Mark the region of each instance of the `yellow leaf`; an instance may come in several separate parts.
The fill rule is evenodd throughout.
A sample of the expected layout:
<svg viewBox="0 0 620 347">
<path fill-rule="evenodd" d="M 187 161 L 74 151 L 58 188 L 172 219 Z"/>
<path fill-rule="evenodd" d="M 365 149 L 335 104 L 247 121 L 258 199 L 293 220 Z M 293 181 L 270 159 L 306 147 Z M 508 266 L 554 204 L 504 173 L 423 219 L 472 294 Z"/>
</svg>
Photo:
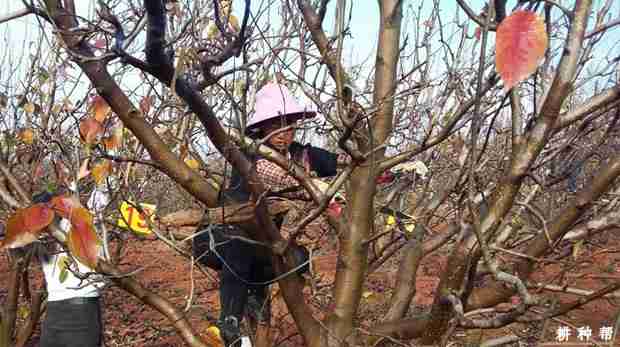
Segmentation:
<svg viewBox="0 0 620 347">
<path fill-rule="evenodd" d="M 217 27 L 212 20 L 207 27 L 207 38 L 208 40 L 212 40 L 216 38 L 216 37 L 219 33 L 219 31 Z"/>
<path fill-rule="evenodd" d="M 198 161 L 195 159 L 191 157 L 187 157 L 189 158 L 185 159 L 185 162 L 187 166 L 194 170 L 198 169 L 200 165 Z"/>
<path fill-rule="evenodd" d="M 30 310 L 27 306 L 23 305 L 20 305 L 18 309 L 18 315 L 21 319 L 25 319 L 29 316 L 30 312 Z"/>
<path fill-rule="evenodd" d="M 408 233 L 412 233 L 414 231 L 415 227 L 415 223 L 410 221 L 404 222 L 405 221 L 400 221 L 402 222 L 405 229 Z M 386 224 L 387 226 L 391 226 L 396 225 L 396 219 L 393 217 L 395 216 L 389 215 L 386 220 Z"/>
<path fill-rule="evenodd" d="M 59 104 L 55 104 L 52 108 L 52 113 L 57 114 L 61 112 L 63 107 L 63 105 Z"/>
<path fill-rule="evenodd" d="M 374 292 L 370 291 L 365 291 L 364 293 L 363 291 L 362 297 L 365 299 L 367 299 L 373 295 L 374 295 Z"/>
<path fill-rule="evenodd" d="M 415 227 L 415 223 L 407 223 L 409 224 L 405 224 L 405 229 L 408 233 L 412 233 L 414 231 Z"/>
<path fill-rule="evenodd" d="M 234 84 L 234 92 L 233 90 L 234 95 L 239 96 L 240 96 L 243 94 L 243 90 L 244 92 L 246 86 L 244 82 L 240 81 L 239 81 Z"/>
<path fill-rule="evenodd" d="M 34 141 L 34 132 L 33 130 L 29 128 L 25 128 L 19 132 L 18 137 L 23 143 L 28 144 L 32 144 Z"/>
<path fill-rule="evenodd" d="M 66 267 L 64 268 L 62 268 L 59 273 L 59 281 L 60 283 L 64 283 L 68 277 L 68 272 L 69 272 Z"/>
<path fill-rule="evenodd" d="M 236 33 L 240 31 L 240 27 L 239 22 L 236 16 L 232 15 L 230 15 L 229 19 L 229 23 Z"/>
<path fill-rule="evenodd" d="M 109 175 L 111 171 L 111 164 L 109 160 L 105 160 L 103 161 L 98 163 L 94 165 L 91 171 L 91 175 L 92 175 L 94 179 L 96 184 L 98 185 L 102 184 Z"/>
<path fill-rule="evenodd" d="M 582 252 L 583 244 L 584 244 L 583 240 L 579 240 L 573 244 L 572 252 L 572 256 L 574 260 L 578 260 L 577 259 Z"/>
<path fill-rule="evenodd" d="M 224 342 L 221 336 L 219 328 L 216 326 L 211 326 L 206 330 L 205 339 L 209 346 L 219 347 L 224 347 Z"/>
<path fill-rule="evenodd" d="M 24 111 L 28 114 L 33 114 L 36 108 L 34 104 L 29 102 L 23 106 Z"/>
</svg>

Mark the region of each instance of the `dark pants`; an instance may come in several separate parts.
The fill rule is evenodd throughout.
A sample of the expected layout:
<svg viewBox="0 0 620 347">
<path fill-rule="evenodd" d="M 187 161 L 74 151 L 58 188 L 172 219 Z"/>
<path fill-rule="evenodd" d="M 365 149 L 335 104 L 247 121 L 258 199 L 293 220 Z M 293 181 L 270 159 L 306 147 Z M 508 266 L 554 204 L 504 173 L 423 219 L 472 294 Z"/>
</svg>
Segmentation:
<svg viewBox="0 0 620 347">
<path fill-rule="evenodd" d="M 40 343 L 40 347 L 100 347 L 102 344 L 102 329 L 101 310 L 98 298 L 77 298 L 65 300 L 48 302 L 46 318 L 43 323 Z"/>
<path fill-rule="evenodd" d="M 215 270 L 219 271 L 220 283 L 220 295 L 221 309 L 220 320 L 232 316 L 241 321 L 250 295 L 252 305 L 250 313 L 255 315 L 255 319 L 265 321 L 269 319 L 268 292 L 268 285 L 262 283 L 274 279 L 274 272 L 268 253 L 263 247 L 236 239 L 230 239 L 226 235 L 245 235 L 242 231 L 232 226 L 219 225 L 211 228 L 211 232 L 204 231 L 193 240 L 193 253 L 200 263 Z M 211 251 L 210 247 L 211 237 L 213 237 L 216 253 Z"/>
<path fill-rule="evenodd" d="M 578 188 L 578 179 L 581 172 L 583 166 L 578 163 L 577 164 L 573 164 L 569 169 L 568 186 L 568 190 L 571 192 L 576 192 Z"/>
</svg>

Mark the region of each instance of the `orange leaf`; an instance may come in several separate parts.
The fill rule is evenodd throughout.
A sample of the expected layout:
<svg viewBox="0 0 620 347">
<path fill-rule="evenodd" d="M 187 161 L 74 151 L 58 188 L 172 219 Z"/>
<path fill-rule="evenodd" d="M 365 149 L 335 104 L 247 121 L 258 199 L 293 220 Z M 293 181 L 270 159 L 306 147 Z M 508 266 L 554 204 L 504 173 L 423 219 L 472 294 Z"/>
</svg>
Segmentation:
<svg viewBox="0 0 620 347">
<path fill-rule="evenodd" d="M 103 127 L 101 123 L 92 117 L 87 117 L 80 122 L 79 130 L 81 136 L 83 140 L 86 144 L 94 144 L 97 140 L 98 136 L 103 133 Z"/>
<path fill-rule="evenodd" d="M 515 12 L 503 20 L 498 27 L 497 31 L 496 46 L 496 68 L 504 83 L 505 90 L 508 90 L 518 83 L 522 81 L 535 71 L 538 65 L 543 57 L 547 47 L 547 35 L 545 28 L 544 22 L 535 12 L 519 10 Z"/>
<path fill-rule="evenodd" d="M 224 347 L 224 343 L 220 333 L 219 327 L 218 329 L 217 326 L 211 326 L 206 330 L 205 335 L 205 339 L 208 344 L 208 345 L 218 347 Z"/>
<path fill-rule="evenodd" d="M 104 160 L 94 165 L 91 170 L 91 175 L 92 175 L 94 179 L 96 184 L 98 185 L 102 184 L 109 175 L 111 172 L 111 162 L 108 160 Z"/>
<path fill-rule="evenodd" d="M 34 242 L 45 228 L 51 223 L 54 217 L 54 211 L 45 204 L 39 203 L 26 208 L 17 210 L 6 222 L 6 235 L 2 242 L 1 248 L 19 248 Z"/>
<path fill-rule="evenodd" d="M 83 208 L 80 202 L 75 196 L 71 195 L 63 195 L 61 196 L 57 196 L 53 197 L 51 201 L 51 205 L 56 212 L 62 217 L 70 220 L 73 210 L 77 208 Z"/>
<path fill-rule="evenodd" d="M 36 110 L 36 106 L 32 103 L 28 103 L 23 106 L 24 111 L 28 114 L 33 114 L 35 111 Z"/>
<path fill-rule="evenodd" d="M 93 102 L 91 107 L 91 111 L 94 115 L 94 117 L 98 122 L 103 123 L 103 122 L 106 118 L 110 112 L 110 108 L 106 101 L 101 96 L 97 95 L 93 98 Z"/>
<path fill-rule="evenodd" d="M 78 207 L 73 210 L 70 220 L 72 227 L 67 236 L 67 244 L 71 254 L 84 264 L 93 269 L 97 266 L 98 258 L 98 238 L 94 228 L 93 217 L 89 211 L 82 207 Z"/>
<path fill-rule="evenodd" d="M 120 147 L 122 140 L 123 133 L 123 129 L 122 125 L 118 125 L 112 129 L 110 136 L 107 137 L 103 139 L 104 146 L 107 151 L 112 151 L 117 149 Z"/>
<path fill-rule="evenodd" d="M 25 128 L 18 133 L 18 137 L 23 143 L 28 144 L 32 144 L 34 141 L 34 132 L 33 130 L 29 128 Z"/>
</svg>

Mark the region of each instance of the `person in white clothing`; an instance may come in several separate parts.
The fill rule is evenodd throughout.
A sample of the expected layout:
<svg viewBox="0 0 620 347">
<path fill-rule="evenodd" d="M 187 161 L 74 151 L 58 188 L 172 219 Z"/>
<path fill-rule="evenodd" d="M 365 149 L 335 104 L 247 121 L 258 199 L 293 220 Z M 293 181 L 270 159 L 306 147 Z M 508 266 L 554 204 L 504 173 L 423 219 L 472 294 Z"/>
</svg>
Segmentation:
<svg viewBox="0 0 620 347">
<path fill-rule="evenodd" d="M 104 284 L 101 278 L 91 275 L 86 278 L 80 278 L 75 274 L 88 274 L 94 271 L 74 258 L 70 259 L 68 254 L 62 249 L 50 249 L 39 256 L 45 278 L 47 294 L 47 313 L 43 323 L 40 343 L 40 347 L 101 347 L 103 340 L 102 333 L 103 329 L 100 299 L 101 290 Z M 95 188 L 88 201 L 88 208 L 97 218 L 110 200 L 108 192 Z M 33 198 L 34 202 L 49 202 L 55 195 L 45 192 L 37 195 Z M 63 218 L 59 223 L 62 230 L 66 231 L 70 230 L 70 222 Z"/>
</svg>

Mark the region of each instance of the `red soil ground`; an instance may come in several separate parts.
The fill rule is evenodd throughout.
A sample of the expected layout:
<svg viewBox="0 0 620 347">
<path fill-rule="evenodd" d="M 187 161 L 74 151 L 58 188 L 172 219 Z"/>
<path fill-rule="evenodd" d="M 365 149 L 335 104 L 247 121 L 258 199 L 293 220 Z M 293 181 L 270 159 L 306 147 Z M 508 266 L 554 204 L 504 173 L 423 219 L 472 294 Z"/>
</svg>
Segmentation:
<svg viewBox="0 0 620 347">
<path fill-rule="evenodd" d="M 214 272 L 203 273 L 197 270 L 191 274 L 187 261 L 160 242 L 145 240 L 132 242 L 126 251 L 126 264 L 121 266 L 124 270 L 131 271 L 141 268 L 137 275 L 138 280 L 148 288 L 171 300 L 180 308 L 185 307 L 193 275 L 195 285 L 192 303 L 187 315 L 197 332 L 203 333 L 218 315 L 217 282 Z M 182 340 L 178 337 L 168 321 L 160 314 L 112 285 L 104 291 L 105 346 L 183 346 Z M 608 234 L 608 241 L 597 237 L 585 246 L 571 268 L 555 264 L 546 267 L 543 273 L 538 274 L 536 280 L 548 282 L 563 275 L 563 284 L 584 289 L 595 290 L 620 279 L 620 236 L 616 232 Z M 555 342 L 557 328 L 561 325 L 572 327 L 571 342 L 579 342 L 576 338 L 576 328 L 586 326 L 592 328 L 592 337 L 597 340 L 600 327 L 607 325 L 613 326 L 620 307 L 618 299 L 603 299 L 588 304 L 570 314 L 544 324 L 545 331 L 541 332 L 542 324 L 527 325 L 519 324 L 500 331 L 470 331 L 466 334 L 457 332 L 458 339 L 451 346 L 475 346 L 488 338 L 508 334 L 527 334 L 533 327 L 538 329 L 538 336 L 526 345 L 537 345 L 542 342 Z M 379 320 L 389 298 L 389 293 L 394 284 L 395 265 L 387 264 L 368 278 L 361 309 L 364 319 L 361 324 L 367 326 Z M 329 302 L 329 288 L 325 286 L 332 282 L 336 266 L 333 247 L 320 251 L 314 261 L 315 282 L 314 289 L 307 285 L 308 298 L 312 290 L 314 295 L 310 302 L 316 311 L 327 310 Z M 432 294 L 438 282 L 437 276 L 445 264 L 445 256 L 437 253 L 426 258 L 418 273 L 417 282 L 417 292 L 413 308 L 417 311 L 424 310 L 432 301 Z M 295 333 L 296 329 L 278 293 L 277 286 L 272 289 L 274 300 L 272 327 L 275 344 L 281 346 L 302 346 L 301 339 Z M 3 252 L 0 256 L 0 303 L 6 298 L 6 277 L 7 255 Z M 40 272 L 37 264 L 33 264 L 31 273 L 33 278 L 32 286 L 41 289 Z M 554 296 L 564 302 L 576 299 L 574 295 L 558 294 Z M 38 346 L 39 327 L 28 345 Z M 561 346 L 568 347 L 572 345 L 567 343 Z"/>
</svg>

